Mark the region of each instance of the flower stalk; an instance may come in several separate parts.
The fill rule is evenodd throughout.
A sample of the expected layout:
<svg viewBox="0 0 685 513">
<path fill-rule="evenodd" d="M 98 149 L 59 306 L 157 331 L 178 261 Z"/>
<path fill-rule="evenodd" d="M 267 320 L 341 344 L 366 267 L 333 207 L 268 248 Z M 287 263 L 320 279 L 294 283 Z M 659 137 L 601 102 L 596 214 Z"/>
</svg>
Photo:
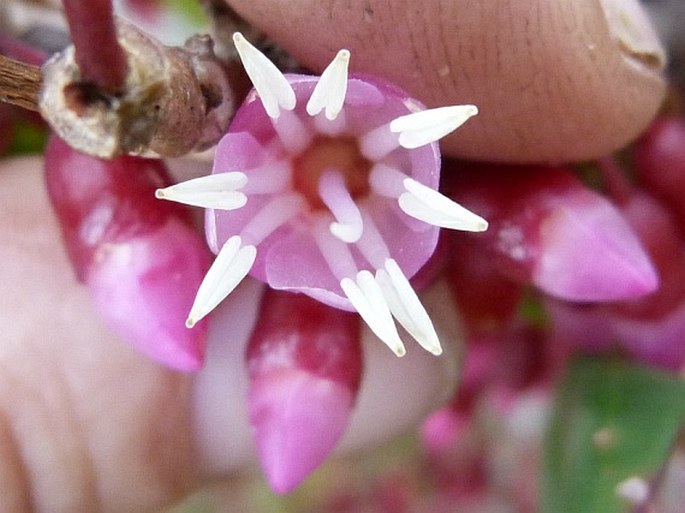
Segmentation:
<svg viewBox="0 0 685 513">
<path fill-rule="evenodd" d="M 111 0 L 91 0 L 87 2 L 80 0 L 62 0 L 71 36 L 74 46 L 74 58 L 81 73 L 82 80 L 103 91 L 113 95 L 117 95 L 123 92 L 128 72 L 127 56 L 117 39 L 113 10 Z"/>
</svg>

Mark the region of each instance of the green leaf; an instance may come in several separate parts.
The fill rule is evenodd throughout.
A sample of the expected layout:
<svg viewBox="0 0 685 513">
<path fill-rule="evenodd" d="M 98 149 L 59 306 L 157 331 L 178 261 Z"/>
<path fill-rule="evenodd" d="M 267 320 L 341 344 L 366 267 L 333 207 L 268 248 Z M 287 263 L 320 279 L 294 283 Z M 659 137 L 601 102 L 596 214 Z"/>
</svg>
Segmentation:
<svg viewBox="0 0 685 513">
<path fill-rule="evenodd" d="M 552 421 L 546 438 L 542 482 L 542 513 L 624 513 L 635 508 L 617 493 L 617 486 L 629 478 L 637 477 L 649 482 L 664 465 L 676 436 L 685 418 L 685 383 L 674 376 L 639 367 L 617 359 L 580 358 L 571 365 L 559 389 Z"/>
</svg>

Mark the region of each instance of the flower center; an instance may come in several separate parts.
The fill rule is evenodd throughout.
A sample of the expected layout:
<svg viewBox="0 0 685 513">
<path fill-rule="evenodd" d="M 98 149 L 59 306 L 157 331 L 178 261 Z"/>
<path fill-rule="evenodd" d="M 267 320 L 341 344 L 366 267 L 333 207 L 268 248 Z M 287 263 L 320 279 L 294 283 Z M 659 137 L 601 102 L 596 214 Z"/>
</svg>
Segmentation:
<svg viewBox="0 0 685 513">
<path fill-rule="evenodd" d="M 356 137 L 331 137 L 319 135 L 314 138 L 306 149 L 292 160 L 293 170 L 293 186 L 307 201 L 312 210 L 320 210 L 327 209 L 319 193 L 319 184 L 322 173 L 328 170 L 333 170 L 340 174 L 343 178 L 347 189 L 354 200 L 359 200 L 368 194 L 370 189 L 368 179 L 372 163 L 360 154 Z"/>
</svg>

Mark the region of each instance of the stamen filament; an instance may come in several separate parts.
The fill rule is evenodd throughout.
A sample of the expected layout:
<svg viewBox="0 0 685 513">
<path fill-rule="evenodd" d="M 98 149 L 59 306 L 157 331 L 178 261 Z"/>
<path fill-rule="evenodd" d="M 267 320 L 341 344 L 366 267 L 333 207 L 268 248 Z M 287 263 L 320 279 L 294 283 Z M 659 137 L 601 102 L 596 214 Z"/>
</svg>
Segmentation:
<svg viewBox="0 0 685 513">
<path fill-rule="evenodd" d="M 390 252 L 386 243 L 371 216 L 362 208 L 361 213 L 364 226 L 364 230 L 362 235 L 356 246 L 364 257 L 370 264 L 374 268 L 378 268 L 382 267 L 386 259 L 389 258 Z"/>
<path fill-rule="evenodd" d="M 290 193 L 277 196 L 263 207 L 244 227 L 240 233 L 243 240 L 251 244 L 256 246 L 277 229 L 281 226 L 300 213 L 306 204 L 306 200 L 298 193 Z"/>
<path fill-rule="evenodd" d="M 474 105 L 457 105 L 426 110 L 398 117 L 390 123 L 390 132 L 399 133 L 399 143 L 403 148 L 411 149 L 435 142 L 450 133 L 463 124 L 471 117 L 477 114 L 479 109 Z"/>
<path fill-rule="evenodd" d="M 285 190 L 291 184 L 292 178 L 292 167 L 289 161 L 277 160 L 248 171 L 250 172 L 249 180 L 242 190 L 245 194 L 275 194 Z"/>
<path fill-rule="evenodd" d="M 236 192 L 248 183 L 248 177 L 243 172 L 225 172 L 201 177 L 182 182 L 166 188 L 156 190 L 155 194 L 157 198 L 205 208 L 225 210 L 233 210 L 243 207 L 247 201 L 246 195 L 242 192 Z"/>
<path fill-rule="evenodd" d="M 362 235 L 364 227 L 361 214 L 354 200 L 351 196 L 346 186 L 343 176 L 337 171 L 333 169 L 328 169 L 321 174 L 318 185 L 318 191 L 322 200 L 334 216 L 336 218 L 336 222 L 331 223 L 329 228 L 331 233 L 342 241 L 348 243 L 353 243 L 359 240 Z"/>
<path fill-rule="evenodd" d="M 347 297 L 371 330 L 399 357 L 403 356 L 406 352 L 393 321 L 388 305 L 380 288 L 369 271 L 363 270 L 356 275 L 356 281 L 345 277 L 340 284 Z"/>
<path fill-rule="evenodd" d="M 406 192 L 403 181 L 408 178 L 406 174 L 395 168 L 381 163 L 376 163 L 372 168 L 369 175 L 369 184 L 371 188 L 375 193 L 385 197 L 396 199 L 403 193 Z"/>
<path fill-rule="evenodd" d="M 487 221 L 462 206 L 436 191 L 422 184 L 411 178 L 406 178 L 403 183 L 407 191 L 400 196 L 398 201 L 401 209 L 408 215 L 432 225 L 441 227 L 467 231 L 478 232 L 485 231 L 488 226 Z"/>
<path fill-rule="evenodd" d="M 204 278 L 199 288 L 186 323 L 187 328 L 191 328 L 215 308 L 219 303 L 225 299 L 246 276 L 254 263 L 256 256 L 256 247 L 249 245 L 243 246 L 240 236 L 233 236 L 225 243 Z"/>
<path fill-rule="evenodd" d="M 272 119 L 273 126 L 285 148 L 290 154 L 297 154 L 306 148 L 311 140 L 312 136 L 310 129 L 304 124 L 296 114 L 290 111 L 283 111 L 278 119 Z"/>
<path fill-rule="evenodd" d="M 359 137 L 358 141 L 360 153 L 367 159 L 375 162 L 386 156 L 400 145 L 398 136 L 390 131 L 388 124 L 376 128 Z"/>
<path fill-rule="evenodd" d="M 234 43 L 243 65 L 259 96 L 269 117 L 273 119 L 278 119 L 281 107 L 287 111 L 294 110 L 296 103 L 296 97 L 292 87 L 286 78 L 276 66 L 264 55 L 244 38 L 239 31 L 233 34 Z"/>
<path fill-rule="evenodd" d="M 335 136 L 343 134 L 347 128 L 347 119 L 344 110 L 341 110 L 338 115 L 333 121 L 326 118 L 325 114 L 320 113 L 314 117 L 314 126 L 317 131 L 328 136 Z"/>
<path fill-rule="evenodd" d="M 330 223 L 328 220 L 329 216 L 322 216 L 314 223 L 313 232 L 314 237 L 321 253 L 336 279 L 340 280 L 345 277 L 357 275 L 357 267 L 348 245 L 330 233 Z"/>
<path fill-rule="evenodd" d="M 348 69 L 350 56 L 350 52 L 345 49 L 341 49 L 334 59 L 322 73 L 317 84 L 314 89 L 308 102 L 306 107 L 307 113 L 311 116 L 315 116 L 325 108 L 325 115 L 328 120 L 335 120 L 342 109 L 347 91 Z"/>
</svg>

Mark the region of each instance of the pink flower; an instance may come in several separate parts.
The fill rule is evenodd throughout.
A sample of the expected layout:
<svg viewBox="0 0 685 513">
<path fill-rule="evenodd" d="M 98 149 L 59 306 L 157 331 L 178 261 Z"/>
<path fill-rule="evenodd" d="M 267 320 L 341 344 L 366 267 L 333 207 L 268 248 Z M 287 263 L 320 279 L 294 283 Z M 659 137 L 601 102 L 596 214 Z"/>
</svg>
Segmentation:
<svg viewBox="0 0 685 513">
<path fill-rule="evenodd" d="M 405 353 L 393 317 L 427 350 L 440 355 L 441 347 L 431 321 L 408 280 L 426 263 L 436 247 L 439 227 L 476 231 L 486 230 L 487 222 L 439 193 L 440 157 L 437 141 L 478 112 L 472 104 L 426 110 L 422 104 L 394 86 L 371 77 L 348 76 L 349 51 L 342 49 L 320 76 L 284 75 L 238 32 L 233 40 L 254 87 L 217 148 L 213 174 L 157 191 L 158 197 L 207 208 L 206 229 L 209 245 L 218 256 L 201 285 L 187 321 L 189 328 L 206 315 L 236 287 L 248 273 L 279 290 L 302 292 L 332 307 L 358 312 L 374 333 L 399 356 Z"/>
</svg>

